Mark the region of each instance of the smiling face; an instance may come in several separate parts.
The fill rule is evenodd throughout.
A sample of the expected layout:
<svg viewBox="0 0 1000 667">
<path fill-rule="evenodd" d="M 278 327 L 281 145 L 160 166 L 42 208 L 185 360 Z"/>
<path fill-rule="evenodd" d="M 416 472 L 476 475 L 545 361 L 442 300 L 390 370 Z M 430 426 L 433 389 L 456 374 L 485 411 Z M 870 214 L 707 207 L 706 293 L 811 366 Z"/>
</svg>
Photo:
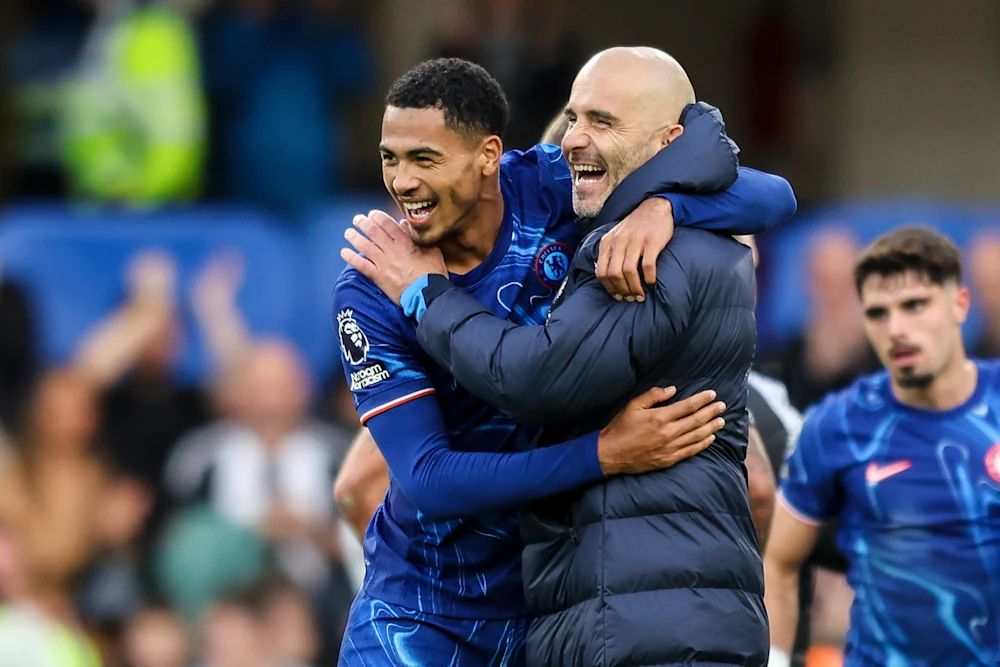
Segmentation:
<svg viewBox="0 0 1000 667">
<path fill-rule="evenodd" d="M 966 359 L 960 330 L 969 310 L 969 292 L 952 279 L 940 285 L 933 282 L 925 275 L 914 270 L 886 275 L 871 274 L 861 285 L 860 293 L 867 336 L 877 355 L 898 386 L 906 388 L 920 388 L 928 386 L 948 369 Z"/>
<path fill-rule="evenodd" d="M 693 101 L 693 91 L 682 68 L 669 56 L 653 49 L 631 48 L 615 48 L 598 54 L 582 69 L 574 82 L 565 112 L 567 127 L 561 146 L 573 174 L 573 206 L 577 215 L 585 218 L 597 216 L 612 191 L 622 180 L 682 133 L 684 129 L 677 122 L 685 105 Z"/>
<path fill-rule="evenodd" d="M 477 139 L 447 126 L 443 111 L 437 108 L 402 108 L 388 106 L 384 113 L 380 148 L 384 184 L 409 223 L 413 243 L 423 246 L 438 246 L 444 240 L 457 235 L 473 215 L 488 178 L 496 173 L 502 148 L 499 137 L 492 135 Z"/>
</svg>

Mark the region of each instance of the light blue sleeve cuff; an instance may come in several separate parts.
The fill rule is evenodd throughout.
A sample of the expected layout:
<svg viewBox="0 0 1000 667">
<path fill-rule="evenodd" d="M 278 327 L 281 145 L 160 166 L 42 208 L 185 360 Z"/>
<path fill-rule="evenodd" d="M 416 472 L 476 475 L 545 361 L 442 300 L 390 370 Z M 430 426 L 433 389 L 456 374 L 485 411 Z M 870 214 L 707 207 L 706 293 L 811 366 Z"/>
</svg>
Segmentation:
<svg viewBox="0 0 1000 667">
<path fill-rule="evenodd" d="M 400 304 L 406 316 L 414 319 L 419 323 L 423 316 L 426 310 L 426 305 L 423 294 L 423 290 L 428 286 L 429 275 L 425 274 L 415 280 L 407 286 L 401 295 Z"/>
</svg>

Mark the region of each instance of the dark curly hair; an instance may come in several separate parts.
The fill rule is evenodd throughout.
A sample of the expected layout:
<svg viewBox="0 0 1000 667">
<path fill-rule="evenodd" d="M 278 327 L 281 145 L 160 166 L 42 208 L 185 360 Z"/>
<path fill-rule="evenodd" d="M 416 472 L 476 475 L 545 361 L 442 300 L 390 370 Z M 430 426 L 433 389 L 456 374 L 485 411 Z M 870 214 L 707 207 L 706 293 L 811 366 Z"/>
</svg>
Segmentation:
<svg viewBox="0 0 1000 667">
<path fill-rule="evenodd" d="M 862 284 L 871 275 L 888 276 L 912 271 L 923 276 L 933 284 L 942 285 L 948 281 L 962 282 L 961 255 L 954 243 L 946 237 L 930 228 L 915 226 L 899 228 L 882 236 L 865 249 L 854 268 L 855 286 L 860 296 Z"/>
<path fill-rule="evenodd" d="M 418 109 L 437 108 L 442 110 L 447 128 L 464 134 L 480 136 L 495 135 L 502 137 L 509 118 L 509 107 L 507 99 L 499 83 L 480 65 L 458 58 L 439 58 L 423 62 L 402 75 L 390 88 L 385 101 L 387 106 Z"/>
</svg>

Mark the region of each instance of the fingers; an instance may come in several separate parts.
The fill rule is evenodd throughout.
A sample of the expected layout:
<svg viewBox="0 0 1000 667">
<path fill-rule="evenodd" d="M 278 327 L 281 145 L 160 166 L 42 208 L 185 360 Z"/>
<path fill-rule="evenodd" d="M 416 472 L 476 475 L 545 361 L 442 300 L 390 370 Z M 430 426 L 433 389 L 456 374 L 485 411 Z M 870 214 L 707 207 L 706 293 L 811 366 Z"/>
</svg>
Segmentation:
<svg viewBox="0 0 1000 667">
<path fill-rule="evenodd" d="M 677 421 L 690 415 L 693 415 L 716 399 L 716 392 L 713 390 L 705 390 L 689 397 L 658 409 L 663 411 L 663 416 L 671 421 Z"/>
<path fill-rule="evenodd" d="M 675 386 L 665 387 L 654 387 L 641 394 L 630 401 L 627 407 L 641 409 L 649 409 L 658 404 L 668 400 L 675 395 L 677 390 Z"/>
<path fill-rule="evenodd" d="M 357 228 L 372 242 L 378 246 L 388 248 L 395 241 L 387 229 L 384 223 L 369 216 L 359 214 L 354 216 L 352 223 Z M 396 226 L 394 222 L 391 222 L 392 226 Z M 362 252 L 366 252 L 362 248 Z"/>
<path fill-rule="evenodd" d="M 616 290 L 614 283 L 609 279 L 609 268 L 614 248 L 608 235 L 606 235 L 600 240 L 598 258 L 595 268 L 595 274 L 605 290 L 617 300 L 622 300 L 622 296 L 620 292 Z"/>
<path fill-rule="evenodd" d="M 369 257 L 373 262 L 377 255 L 381 254 L 381 247 L 364 235 L 352 228 L 348 228 L 344 234 L 344 238 L 359 252 Z"/>
<path fill-rule="evenodd" d="M 642 270 L 644 279 L 646 284 L 652 286 L 656 285 L 656 269 L 657 259 L 666 246 L 666 241 L 661 237 L 645 237 L 642 249 Z"/>
<path fill-rule="evenodd" d="M 629 243 L 625 250 L 622 264 L 620 268 L 622 275 L 618 282 L 624 284 L 624 294 L 628 300 L 644 301 L 645 297 L 639 267 L 644 251 L 644 243 L 638 240 Z"/>
<path fill-rule="evenodd" d="M 725 420 L 717 416 L 709 416 L 699 415 L 699 421 L 692 422 L 689 428 L 685 428 L 675 440 L 675 446 L 685 446 L 702 441 L 706 438 L 715 434 L 725 426 Z M 708 407 L 704 411 L 709 412 Z M 700 419 L 704 419 L 703 423 Z"/>
<path fill-rule="evenodd" d="M 346 263 L 370 279 L 374 280 L 377 274 L 377 270 L 374 264 L 366 258 L 348 248 L 342 248 L 340 252 L 340 256 Z"/>
<path fill-rule="evenodd" d="M 408 237 L 408 231 L 404 231 L 399 223 L 394 218 L 384 211 L 378 210 L 373 210 L 369 212 L 368 217 L 384 231 L 389 236 L 395 240 Z"/>
</svg>

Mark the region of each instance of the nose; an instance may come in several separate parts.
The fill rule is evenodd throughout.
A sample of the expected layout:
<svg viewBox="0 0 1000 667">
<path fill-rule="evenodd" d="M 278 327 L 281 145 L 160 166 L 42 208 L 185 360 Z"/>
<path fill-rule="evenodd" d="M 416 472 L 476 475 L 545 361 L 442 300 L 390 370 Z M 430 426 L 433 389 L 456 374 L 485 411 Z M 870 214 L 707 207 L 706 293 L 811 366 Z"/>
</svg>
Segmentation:
<svg viewBox="0 0 1000 667">
<path fill-rule="evenodd" d="M 895 341 L 901 341 L 906 338 L 905 315 L 896 309 L 891 309 L 888 315 L 887 330 L 891 339 Z"/>
<path fill-rule="evenodd" d="M 392 189 L 394 193 L 401 196 L 413 191 L 419 187 L 419 180 L 413 171 L 409 169 L 404 165 L 400 164 L 391 176 L 392 182 Z"/>
<path fill-rule="evenodd" d="M 583 123 L 578 122 L 567 130 L 563 137 L 561 146 L 564 154 L 568 156 L 573 150 L 582 150 L 589 146 L 590 142 L 590 137 Z"/>
</svg>

